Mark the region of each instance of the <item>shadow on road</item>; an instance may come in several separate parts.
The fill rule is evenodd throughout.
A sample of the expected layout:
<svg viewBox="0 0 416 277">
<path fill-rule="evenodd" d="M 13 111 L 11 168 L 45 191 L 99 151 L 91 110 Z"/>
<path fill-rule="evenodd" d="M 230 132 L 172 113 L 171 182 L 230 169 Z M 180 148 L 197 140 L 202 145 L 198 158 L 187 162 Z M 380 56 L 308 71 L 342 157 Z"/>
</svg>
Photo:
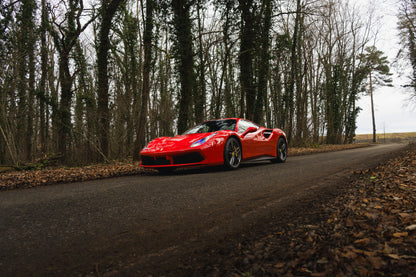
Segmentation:
<svg viewBox="0 0 416 277">
<path fill-rule="evenodd" d="M 202 167 L 179 168 L 173 171 L 169 172 L 161 172 L 155 171 L 149 174 L 149 175 L 158 176 L 166 176 L 185 175 L 202 174 L 218 172 L 230 172 L 234 170 L 225 169 L 223 166 L 204 166 Z M 264 160 L 260 161 L 249 161 L 242 163 L 238 169 L 235 170 L 237 171 L 246 168 L 250 168 L 260 166 L 270 165 L 272 161 L 268 160 Z"/>
</svg>

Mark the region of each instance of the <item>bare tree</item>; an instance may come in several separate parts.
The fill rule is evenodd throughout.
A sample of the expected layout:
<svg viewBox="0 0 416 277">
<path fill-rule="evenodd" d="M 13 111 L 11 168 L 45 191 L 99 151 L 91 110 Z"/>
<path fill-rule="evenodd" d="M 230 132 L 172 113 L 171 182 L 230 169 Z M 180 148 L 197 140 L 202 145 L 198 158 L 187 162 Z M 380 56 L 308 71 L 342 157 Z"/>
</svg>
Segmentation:
<svg viewBox="0 0 416 277">
<path fill-rule="evenodd" d="M 172 0 L 171 4 L 173 11 L 173 20 L 175 33 L 176 45 L 177 70 L 178 70 L 181 88 L 180 89 L 178 105 L 179 109 L 178 125 L 178 132 L 181 133 L 191 126 L 189 126 L 191 105 L 195 87 L 195 78 L 193 53 L 192 32 L 191 33 L 192 23 L 190 16 L 190 9 L 194 1 L 188 0 Z"/>
<path fill-rule="evenodd" d="M 68 0 L 68 10 L 60 21 L 57 16 L 53 15 L 54 19 L 49 29 L 50 34 L 53 37 L 56 49 L 59 55 L 59 76 L 61 88 L 61 93 L 57 118 L 58 130 L 58 150 L 63 156 L 64 160 L 68 158 L 67 153 L 70 142 L 70 136 L 72 127 L 71 116 L 71 107 L 73 92 L 72 88 L 73 82 L 73 74 L 70 69 L 70 55 L 80 35 L 96 17 L 92 17 L 84 24 L 81 23 L 81 19 L 84 9 L 83 0 Z M 54 15 L 55 11 L 50 10 Z"/>
<path fill-rule="evenodd" d="M 398 57 L 403 57 L 410 62 L 412 69 L 412 74 L 410 77 L 410 84 L 406 85 L 407 86 L 413 88 L 413 98 L 416 102 L 416 5 L 415 1 L 409 0 L 401 0 L 400 2 L 399 21 L 398 26 L 400 33 L 401 42 L 402 48 L 399 53 Z"/>
<path fill-rule="evenodd" d="M 139 152 L 145 145 L 145 131 L 146 121 L 148 110 L 148 102 L 150 91 L 150 79 L 152 56 L 152 43 L 153 21 L 153 12 L 155 3 L 151 0 L 146 0 L 146 19 L 145 23 L 143 40 L 144 50 L 143 78 L 142 89 L 142 93 L 140 113 L 139 122 L 137 130 L 137 141 L 135 144 L 134 159 L 139 160 Z"/>
</svg>

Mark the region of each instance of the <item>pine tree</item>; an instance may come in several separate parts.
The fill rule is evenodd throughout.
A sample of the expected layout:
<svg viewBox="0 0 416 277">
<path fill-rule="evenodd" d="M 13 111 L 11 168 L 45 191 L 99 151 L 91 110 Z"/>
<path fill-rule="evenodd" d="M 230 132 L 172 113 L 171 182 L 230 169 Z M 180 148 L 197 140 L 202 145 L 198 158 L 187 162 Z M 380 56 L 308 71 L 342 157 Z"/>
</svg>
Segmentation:
<svg viewBox="0 0 416 277">
<path fill-rule="evenodd" d="M 364 62 L 364 66 L 366 69 L 369 80 L 369 92 L 371 100 L 372 121 L 373 129 L 373 142 L 376 142 L 376 127 L 375 118 L 374 105 L 373 92 L 374 86 L 391 86 L 392 79 L 390 77 L 391 75 L 390 70 L 388 65 L 389 63 L 386 56 L 382 56 L 384 53 L 376 48 L 375 46 L 370 46 L 365 49 L 365 53 L 361 57 Z"/>
</svg>

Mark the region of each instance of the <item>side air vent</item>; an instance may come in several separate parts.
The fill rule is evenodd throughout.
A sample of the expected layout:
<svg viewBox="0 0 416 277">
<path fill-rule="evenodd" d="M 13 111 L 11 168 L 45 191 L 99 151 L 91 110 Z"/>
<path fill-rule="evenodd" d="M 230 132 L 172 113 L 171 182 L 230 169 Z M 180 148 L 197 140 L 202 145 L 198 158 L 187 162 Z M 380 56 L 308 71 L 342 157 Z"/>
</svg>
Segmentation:
<svg viewBox="0 0 416 277">
<path fill-rule="evenodd" d="M 263 133 L 263 134 L 265 138 L 269 138 L 273 131 L 271 130 L 265 130 Z"/>
</svg>

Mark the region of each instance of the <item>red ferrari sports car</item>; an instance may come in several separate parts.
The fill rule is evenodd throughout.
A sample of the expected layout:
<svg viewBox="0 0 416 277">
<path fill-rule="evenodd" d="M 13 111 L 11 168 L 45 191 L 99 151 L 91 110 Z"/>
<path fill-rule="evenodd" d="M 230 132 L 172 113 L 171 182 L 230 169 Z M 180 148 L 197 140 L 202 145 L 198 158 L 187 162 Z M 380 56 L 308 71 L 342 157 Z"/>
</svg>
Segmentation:
<svg viewBox="0 0 416 277">
<path fill-rule="evenodd" d="M 262 127 L 250 121 L 239 118 L 229 118 L 223 119 L 207 121 L 196 126 L 190 129 L 181 135 L 173 137 L 162 137 L 154 139 L 140 152 L 141 158 L 141 165 L 146 168 L 153 168 L 162 171 L 168 171 L 179 167 L 202 166 L 223 165 L 229 169 L 234 169 L 238 168 L 241 162 L 253 159 L 266 157 L 275 162 L 285 162 L 287 155 L 287 142 L 285 133 L 280 129 L 270 129 Z"/>
</svg>

